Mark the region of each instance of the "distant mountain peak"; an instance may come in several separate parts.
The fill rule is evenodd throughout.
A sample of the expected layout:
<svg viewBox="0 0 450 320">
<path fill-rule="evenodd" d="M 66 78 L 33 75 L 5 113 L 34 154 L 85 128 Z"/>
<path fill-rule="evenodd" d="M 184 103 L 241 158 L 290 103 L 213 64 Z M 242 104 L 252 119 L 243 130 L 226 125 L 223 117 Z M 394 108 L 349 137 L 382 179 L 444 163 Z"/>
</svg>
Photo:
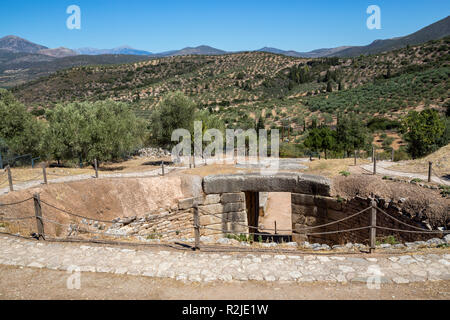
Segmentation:
<svg viewBox="0 0 450 320">
<path fill-rule="evenodd" d="M 8 35 L 8 36 L 1 38 L 0 39 L 0 49 L 8 50 L 14 52 L 36 53 L 40 50 L 48 49 L 47 47 L 33 43 L 27 40 L 14 35 Z"/>
</svg>

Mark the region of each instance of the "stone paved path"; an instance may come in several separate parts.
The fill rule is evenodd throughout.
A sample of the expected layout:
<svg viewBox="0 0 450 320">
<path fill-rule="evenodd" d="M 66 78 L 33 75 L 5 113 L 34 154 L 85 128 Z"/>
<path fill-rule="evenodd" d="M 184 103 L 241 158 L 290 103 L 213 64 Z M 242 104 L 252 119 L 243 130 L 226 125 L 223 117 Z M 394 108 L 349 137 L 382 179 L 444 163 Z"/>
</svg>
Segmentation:
<svg viewBox="0 0 450 320">
<path fill-rule="evenodd" d="M 222 281 L 245 281 L 249 280 L 266 281 L 292 281 L 301 282 L 324 281 L 345 283 L 350 282 L 393 283 L 405 283 L 427 281 L 450 280 L 450 253 L 431 253 L 374 257 L 359 255 L 348 256 L 328 255 L 311 255 L 251 254 L 243 253 L 235 254 L 167 251 L 148 248 L 131 249 L 127 248 L 60 243 L 40 242 L 0 235 L 0 264 L 36 268 L 46 268 L 56 270 L 78 270 L 82 272 L 92 272 L 137 275 L 197 282 Z"/>
</svg>

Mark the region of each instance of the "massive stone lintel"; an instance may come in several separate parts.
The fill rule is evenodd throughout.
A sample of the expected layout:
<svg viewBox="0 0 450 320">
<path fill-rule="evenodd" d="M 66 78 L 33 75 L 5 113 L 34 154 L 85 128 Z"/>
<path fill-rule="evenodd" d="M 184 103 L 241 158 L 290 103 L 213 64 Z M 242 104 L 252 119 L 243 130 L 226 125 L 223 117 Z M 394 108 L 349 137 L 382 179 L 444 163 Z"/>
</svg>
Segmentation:
<svg viewBox="0 0 450 320">
<path fill-rule="evenodd" d="M 331 184 L 330 180 L 325 177 L 305 174 L 285 172 L 271 175 L 261 175 L 256 173 L 244 174 L 218 175 L 212 175 L 203 178 L 203 189 L 204 193 L 209 194 L 234 193 L 247 191 L 262 192 L 288 192 L 326 196 L 330 195 Z"/>
</svg>

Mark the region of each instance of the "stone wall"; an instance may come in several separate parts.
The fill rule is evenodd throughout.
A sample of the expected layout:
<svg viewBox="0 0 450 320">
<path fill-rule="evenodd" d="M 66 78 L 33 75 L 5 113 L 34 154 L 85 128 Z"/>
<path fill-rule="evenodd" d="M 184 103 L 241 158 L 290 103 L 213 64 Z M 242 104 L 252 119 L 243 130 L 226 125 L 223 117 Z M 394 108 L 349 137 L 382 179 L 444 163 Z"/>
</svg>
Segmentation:
<svg viewBox="0 0 450 320">
<path fill-rule="evenodd" d="M 292 219 L 293 241 L 300 243 L 304 241 L 329 244 L 330 245 L 350 243 L 348 242 L 368 244 L 369 240 L 369 229 L 342 233 L 335 233 L 323 235 L 314 235 L 306 236 L 304 228 L 321 225 L 340 220 L 368 208 L 371 204 L 372 199 L 357 197 L 348 201 L 340 200 L 334 198 L 292 193 Z M 306 230 L 309 233 L 315 233 L 330 232 L 368 226 L 370 225 L 371 213 L 371 209 L 357 216 L 344 221 L 329 226 Z M 420 222 L 413 221 L 406 212 L 403 212 L 399 204 L 387 201 L 383 199 L 375 199 L 377 206 L 381 208 L 387 213 L 404 223 L 425 229 L 428 228 Z M 393 235 L 398 242 L 409 242 L 419 240 L 427 240 L 436 237 L 436 234 L 431 235 L 390 231 L 377 229 L 377 239 Z M 377 226 L 403 230 L 412 230 L 412 229 L 397 222 L 377 210 Z"/>
<path fill-rule="evenodd" d="M 327 179 L 320 177 L 295 173 L 282 173 L 277 175 L 265 176 L 253 174 L 209 176 L 190 184 L 196 196 L 179 200 L 177 207 L 166 210 L 161 209 L 142 218 L 131 221 L 117 221 L 116 226 L 107 231 L 130 235 L 136 235 L 148 238 L 171 239 L 194 238 L 193 224 L 194 206 L 198 205 L 201 230 L 201 236 L 208 236 L 216 238 L 224 237 L 230 233 L 239 234 L 249 232 L 247 208 L 245 196 L 245 192 L 291 192 L 292 222 L 292 237 L 294 242 L 301 243 L 305 241 L 333 245 L 351 242 L 368 244 L 369 229 L 342 233 L 334 233 L 323 235 L 306 235 L 305 228 L 321 225 L 340 220 L 367 208 L 371 205 L 371 199 L 357 197 L 348 201 L 330 197 L 330 190 L 331 184 Z M 309 233 L 331 232 L 370 226 L 371 209 L 361 214 L 348 220 L 324 227 L 308 230 Z M 378 206 L 399 220 L 421 228 L 427 228 L 422 223 L 412 220 L 408 214 L 402 211 L 401 206 L 397 203 L 387 202 L 383 199 L 377 199 Z M 413 233 L 401 233 L 385 230 L 377 230 L 377 238 L 393 235 L 399 242 L 408 242 L 418 240 L 427 240 L 438 235 L 421 235 Z M 378 212 L 377 217 L 377 225 L 385 227 L 403 230 L 412 230 Z"/>
</svg>

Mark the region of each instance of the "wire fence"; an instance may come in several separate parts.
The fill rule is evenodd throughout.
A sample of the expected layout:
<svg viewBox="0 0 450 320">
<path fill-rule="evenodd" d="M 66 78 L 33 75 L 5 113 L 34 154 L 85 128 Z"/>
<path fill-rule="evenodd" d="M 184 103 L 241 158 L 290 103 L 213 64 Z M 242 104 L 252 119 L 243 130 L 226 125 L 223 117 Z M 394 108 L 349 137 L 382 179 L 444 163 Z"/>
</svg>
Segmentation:
<svg viewBox="0 0 450 320">
<path fill-rule="evenodd" d="M 165 222 L 192 211 L 192 224 L 172 230 L 161 231 L 155 230 L 154 234 L 160 236 L 179 234 L 185 231 L 194 232 L 193 245 L 184 243 L 182 239 L 178 239 L 180 244 L 195 249 L 202 249 L 200 238 L 201 230 L 213 231 L 217 234 L 226 235 L 245 236 L 252 240 L 256 236 L 286 236 L 275 233 L 279 231 L 289 232 L 289 235 L 299 234 L 307 237 L 347 233 L 369 230 L 368 237 L 371 250 L 375 248 L 376 240 L 376 230 L 400 233 L 438 235 L 442 236 L 450 234 L 450 230 L 429 230 L 405 222 L 393 216 L 377 206 L 375 202 L 366 208 L 341 219 L 317 225 L 298 228 L 294 230 L 268 229 L 251 226 L 245 223 L 226 218 L 217 213 L 211 213 L 196 206 L 187 210 L 164 215 L 149 215 L 146 219 L 153 222 L 161 221 Z M 123 220 L 108 220 L 96 219 L 91 216 L 75 213 L 59 207 L 41 199 L 38 193 L 32 197 L 8 203 L 0 203 L 0 209 L 20 205 L 33 200 L 35 215 L 22 217 L 6 216 L 0 211 L 0 222 L 18 222 L 36 220 L 37 232 L 30 233 L 31 237 L 37 239 L 46 239 L 44 230 L 46 225 L 52 225 L 64 228 L 68 231 L 67 236 L 58 239 L 69 241 L 98 241 L 103 239 L 116 238 L 125 239 L 129 241 L 138 240 L 134 235 L 123 234 L 115 232 L 111 228 L 105 231 L 95 230 L 82 226 L 83 222 L 64 222 L 64 215 L 85 220 L 84 224 L 88 221 L 94 221 L 119 226 L 124 226 L 130 223 Z M 369 213 L 369 224 L 352 227 L 340 230 L 318 230 L 339 224 L 362 215 L 367 218 Z M 377 224 L 377 212 L 398 224 L 410 228 L 406 230 L 390 226 L 382 226 Z M 215 216 L 219 223 L 200 224 L 200 216 Z M 95 237 L 87 239 L 78 238 L 74 235 L 89 234 Z M 48 209 L 52 209 L 54 218 L 49 217 Z M 227 223 L 226 227 L 217 227 L 220 223 Z M 204 248 L 213 249 L 214 246 L 208 245 Z M 267 233 L 274 230 L 275 234 Z M 235 229 L 240 226 L 240 230 Z M 231 224 L 231 228 L 227 227 Z"/>
</svg>

